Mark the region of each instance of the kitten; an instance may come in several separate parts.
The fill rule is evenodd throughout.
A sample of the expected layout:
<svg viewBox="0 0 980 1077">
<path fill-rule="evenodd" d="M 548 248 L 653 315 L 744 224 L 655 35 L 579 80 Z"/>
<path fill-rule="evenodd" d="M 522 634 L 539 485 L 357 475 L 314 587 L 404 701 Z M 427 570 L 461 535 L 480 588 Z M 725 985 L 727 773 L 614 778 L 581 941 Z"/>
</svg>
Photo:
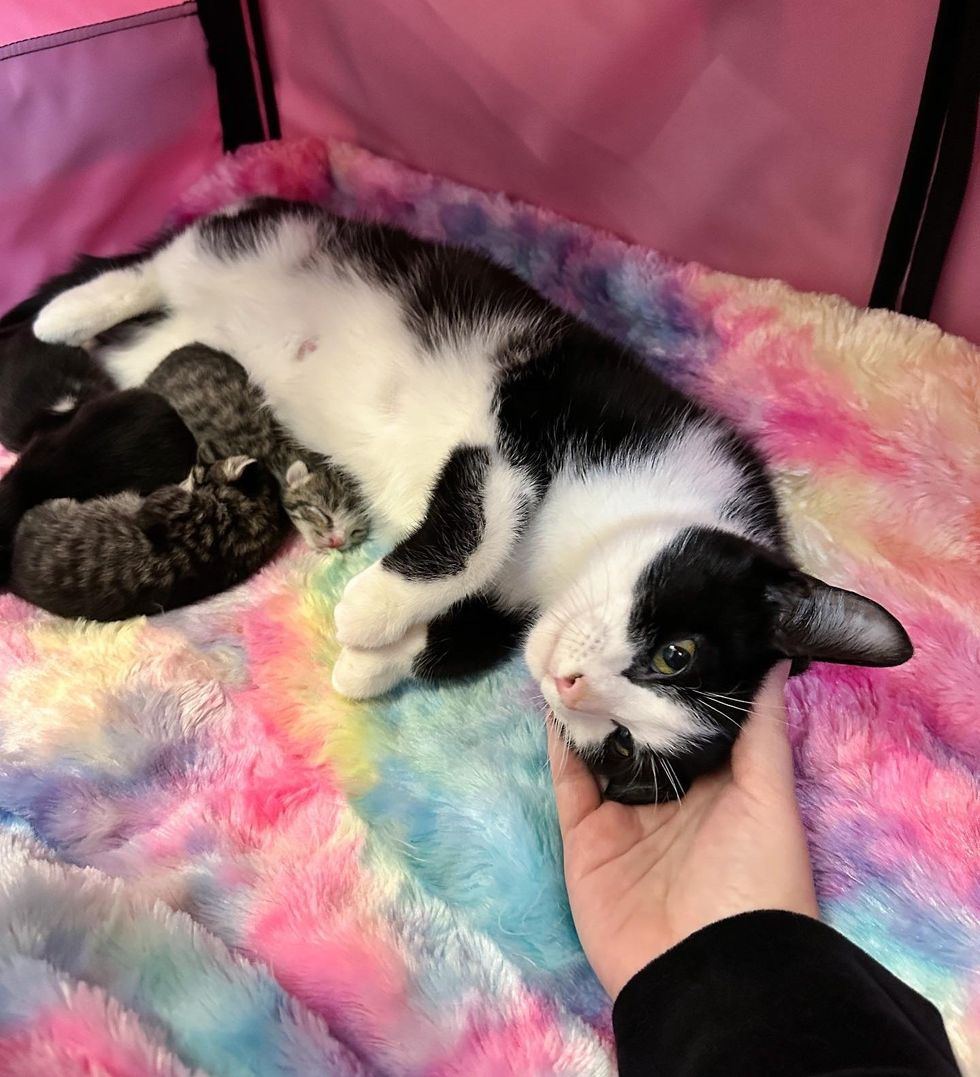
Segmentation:
<svg viewBox="0 0 980 1077">
<path fill-rule="evenodd" d="M 261 460 L 279 481 L 284 508 L 308 544 L 318 551 L 356 545 L 367 533 L 366 517 L 355 483 L 327 460 L 302 448 L 276 421 L 257 386 L 249 380 L 243 367 L 228 355 L 197 343 L 180 348 L 168 356 L 145 380 L 145 388 L 158 393 L 175 407 L 202 446 L 206 444 L 213 459 L 243 454 Z"/>
<path fill-rule="evenodd" d="M 54 430 L 68 421 L 82 404 L 113 391 L 113 381 L 99 363 L 80 347 L 44 343 L 36 338 L 29 322 L 0 328 L 0 443 L 14 452 L 20 452 L 36 434 Z"/>
<path fill-rule="evenodd" d="M 526 629 L 525 658 L 569 740 L 606 784 L 606 796 L 625 801 L 667 799 L 724 758 L 765 675 L 783 657 L 874 665 L 901 664 L 913 651 L 902 625 L 875 602 L 809 577 L 792 562 L 772 486 L 760 457 L 727 422 L 666 384 L 635 354 L 555 307 L 508 271 L 472 252 L 424 241 L 383 225 L 341 220 L 314 206 L 261 200 L 235 214 L 208 217 L 161 242 L 140 261 L 64 293 L 39 313 L 34 331 L 47 342 L 78 343 L 121 318 L 164 308 L 199 340 L 236 356 L 295 435 L 354 476 L 390 552 L 350 581 L 334 615 L 343 648 L 332 675 L 336 690 L 357 699 L 382 693 L 410 674 L 429 678 L 477 671 L 507 651 Z"/>
<path fill-rule="evenodd" d="M 16 531 L 8 588 L 18 596 L 59 616 L 108 621 L 158 613 L 195 602 L 242 582 L 272 558 L 289 528 L 280 505 L 275 480 L 262 464 L 241 456 L 195 467 L 185 484 L 162 487 L 143 499 L 130 493 L 84 502 L 65 499 L 51 501 L 27 512 Z"/>
<path fill-rule="evenodd" d="M 53 345 L 38 339 L 32 331 L 32 321 L 47 302 L 67 290 L 113 269 L 121 268 L 139 261 L 143 255 L 138 252 L 111 258 L 80 256 L 68 271 L 45 280 L 32 294 L 0 317 L 0 443 L 13 451 L 20 451 L 35 433 L 53 429 L 67 421 L 80 405 L 117 388 L 114 378 L 90 352 L 93 341 L 82 341 L 76 346 Z M 105 345 L 113 344 L 128 332 L 129 326 L 112 326 L 103 341 Z M 152 311 L 134 320 L 141 324 L 154 321 L 162 315 Z"/>
<path fill-rule="evenodd" d="M 127 491 L 146 495 L 158 487 L 183 480 L 193 467 L 197 452 L 196 441 L 179 415 L 162 397 L 142 388 L 103 395 L 81 405 L 62 426 L 34 437 L 0 483 L 0 581 L 15 529 L 24 512 L 52 498 L 71 498 L 81 501 Z"/>
</svg>

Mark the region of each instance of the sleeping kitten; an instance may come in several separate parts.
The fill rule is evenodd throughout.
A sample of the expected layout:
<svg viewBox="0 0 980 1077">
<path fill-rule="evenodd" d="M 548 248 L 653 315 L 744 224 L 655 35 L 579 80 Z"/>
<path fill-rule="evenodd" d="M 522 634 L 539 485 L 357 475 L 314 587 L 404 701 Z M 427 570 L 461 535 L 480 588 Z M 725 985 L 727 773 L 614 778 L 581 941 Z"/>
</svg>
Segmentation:
<svg viewBox="0 0 980 1077">
<path fill-rule="evenodd" d="M 197 452 L 195 439 L 175 410 L 160 396 L 143 388 L 103 395 L 81 405 L 63 425 L 48 432 L 36 435 L 0 482 L 0 578 L 2 582 L 14 532 L 24 512 L 52 498 L 71 498 L 81 501 L 127 491 L 145 495 L 159 487 L 185 479 L 194 464 Z"/>
<path fill-rule="evenodd" d="M 108 621 L 153 614 L 195 602 L 242 582 L 272 558 L 289 527 L 280 507 L 275 480 L 263 465 L 246 457 L 234 457 L 208 465 L 197 465 L 184 485 L 165 486 L 143 499 L 128 493 L 82 503 L 69 499 L 50 501 L 26 513 L 16 532 L 8 588 L 18 596 L 59 616 Z"/>
<path fill-rule="evenodd" d="M 79 342 L 78 346 L 68 347 L 40 341 L 33 332 L 32 323 L 38 312 L 52 298 L 107 271 L 132 264 L 142 257 L 139 252 L 112 258 L 81 256 L 68 270 L 45 281 L 28 297 L 0 317 L 0 443 L 13 451 L 20 451 L 35 433 L 53 429 L 65 422 L 82 403 L 113 390 L 118 386 L 109 372 L 82 345 L 91 345 L 91 341 Z M 115 343 L 129 331 L 128 325 L 111 328 L 104 341 L 105 346 Z M 159 311 L 139 316 L 137 320 L 141 325 L 160 317 Z"/>
<path fill-rule="evenodd" d="M 67 422 L 81 405 L 114 390 L 113 382 L 101 365 L 82 348 L 41 342 L 35 336 L 28 322 L 0 327 L 0 444 L 19 453 L 35 434 L 53 430 Z"/>
<path fill-rule="evenodd" d="M 161 394 L 178 411 L 201 445 L 207 445 L 213 459 L 243 454 L 261 460 L 279 481 L 284 508 L 308 544 L 314 549 L 325 550 L 355 545 L 367 535 L 367 519 L 354 482 L 324 458 L 304 449 L 286 433 L 267 407 L 261 391 L 248 378 L 244 368 L 230 356 L 199 344 L 187 345 L 170 354 L 145 380 L 145 388 Z"/>
<path fill-rule="evenodd" d="M 791 560 L 771 483 L 760 457 L 727 422 L 667 385 L 635 354 L 556 308 L 512 274 L 475 253 L 419 240 L 386 226 L 341 220 L 314 206 L 261 200 L 233 215 L 213 215 L 160 242 L 143 260 L 62 294 L 38 314 L 34 331 L 48 342 L 79 343 L 122 318 L 164 308 L 195 338 L 236 356 L 295 435 L 354 476 L 390 552 L 350 581 L 334 614 L 342 651 L 332 675 L 337 691 L 358 699 L 384 692 L 409 675 L 436 677 L 485 669 L 529 626 L 524 655 L 567 738 L 605 782 L 607 796 L 626 801 L 667 799 L 725 756 L 765 675 L 781 657 L 886 666 L 907 661 L 913 649 L 901 625 L 875 602 L 808 577 Z"/>
</svg>

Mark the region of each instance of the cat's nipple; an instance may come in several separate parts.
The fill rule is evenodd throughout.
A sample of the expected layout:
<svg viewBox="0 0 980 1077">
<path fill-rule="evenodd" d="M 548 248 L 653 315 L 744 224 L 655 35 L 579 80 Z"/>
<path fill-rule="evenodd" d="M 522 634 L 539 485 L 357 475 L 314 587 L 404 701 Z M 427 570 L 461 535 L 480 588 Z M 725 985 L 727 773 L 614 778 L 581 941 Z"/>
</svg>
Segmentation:
<svg viewBox="0 0 980 1077">
<path fill-rule="evenodd" d="M 318 346 L 318 338 L 314 337 L 310 337 L 302 341 L 297 349 L 295 357 L 296 361 L 302 361 L 308 355 L 316 351 Z"/>
</svg>

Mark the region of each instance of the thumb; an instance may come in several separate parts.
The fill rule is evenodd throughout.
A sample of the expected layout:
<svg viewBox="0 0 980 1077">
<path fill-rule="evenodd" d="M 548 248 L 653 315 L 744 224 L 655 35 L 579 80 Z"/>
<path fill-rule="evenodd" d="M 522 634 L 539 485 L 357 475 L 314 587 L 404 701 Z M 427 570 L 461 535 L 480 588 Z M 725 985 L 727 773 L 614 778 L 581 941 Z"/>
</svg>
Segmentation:
<svg viewBox="0 0 980 1077">
<path fill-rule="evenodd" d="M 754 786 L 792 790 L 794 781 L 793 758 L 788 733 L 784 691 L 790 666 L 790 662 L 781 662 L 771 670 L 753 702 L 750 712 L 732 752 L 732 772 L 735 779 L 744 786 Z"/>
<path fill-rule="evenodd" d="M 548 752 L 560 829 L 563 837 L 602 804 L 601 793 L 594 777 L 577 754 L 558 732 L 554 717 L 549 715 L 547 722 Z"/>
</svg>

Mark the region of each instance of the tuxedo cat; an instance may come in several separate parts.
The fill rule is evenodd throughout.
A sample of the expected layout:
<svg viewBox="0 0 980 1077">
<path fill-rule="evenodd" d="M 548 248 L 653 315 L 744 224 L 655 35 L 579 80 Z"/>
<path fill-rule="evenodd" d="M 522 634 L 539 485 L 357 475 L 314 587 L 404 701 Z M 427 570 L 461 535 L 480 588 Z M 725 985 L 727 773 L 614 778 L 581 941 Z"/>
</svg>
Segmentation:
<svg viewBox="0 0 980 1077">
<path fill-rule="evenodd" d="M 511 273 L 473 252 L 419 240 L 391 227 L 339 219 L 312 205 L 263 200 L 200 220 L 135 261 L 61 294 L 40 311 L 33 329 L 45 341 L 77 345 L 123 319 L 162 309 L 196 340 L 236 355 L 291 432 L 355 477 L 388 554 L 350 581 L 334 615 L 343 649 L 332 675 L 336 691 L 358 699 L 380 694 L 411 675 L 431 678 L 475 672 L 523 638 L 527 661 L 566 738 L 605 782 L 607 796 L 626 801 L 668 799 L 725 756 L 765 675 L 781 657 L 874 665 L 901 664 L 913 651 L 902 625 L 876 603 L 803 574 L 790 558 L 773 489 L 757 452 L 725 421 L 667 385 L 638 356 L 550 304 Z"/>
</svg>

